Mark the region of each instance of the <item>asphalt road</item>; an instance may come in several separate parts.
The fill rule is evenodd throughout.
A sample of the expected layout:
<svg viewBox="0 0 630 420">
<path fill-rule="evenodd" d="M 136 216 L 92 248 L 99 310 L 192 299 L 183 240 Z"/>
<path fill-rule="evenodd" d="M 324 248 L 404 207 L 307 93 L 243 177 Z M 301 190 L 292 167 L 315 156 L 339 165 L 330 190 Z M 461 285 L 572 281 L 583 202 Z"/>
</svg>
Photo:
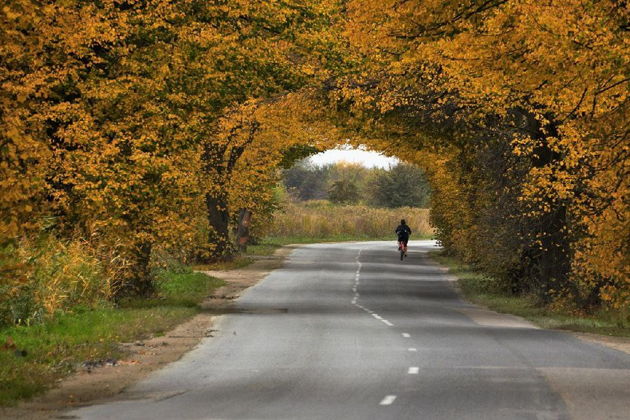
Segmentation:
<svg viewBox="0 0 630 420">
<path fill-rule="evenodd" d="M 460 301 L 447 272 L 426 258 L 426 251 L 435 247 L 432 241 L 411 241 L 409 257 L 401 263 L 393 242 L 377 242 L 309 245 L 295 250 L 283 268 L 275 271 L 241 297 L 233 314 L 223 316 L 218 324 L 219 335 L 205 340 L 184 358 L 147 378 L 111 403 L 82 408 L 68 414 L 86 419 L 501 419 L 630 418 L 630 355 L 575 338 L 570 334 L 539 329 L 514 317 L 502 316 Z"/>
</svg>

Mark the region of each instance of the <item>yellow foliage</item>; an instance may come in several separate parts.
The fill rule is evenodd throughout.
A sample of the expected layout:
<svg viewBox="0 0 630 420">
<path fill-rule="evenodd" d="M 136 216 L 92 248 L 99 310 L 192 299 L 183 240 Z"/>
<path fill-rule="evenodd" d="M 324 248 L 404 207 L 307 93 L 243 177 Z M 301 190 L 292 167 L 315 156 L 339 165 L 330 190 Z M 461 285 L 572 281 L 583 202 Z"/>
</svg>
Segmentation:
<svg viewBox="0 0 630 420">
<path fill-rule="evenodd" d="M 366 0 L 246 1 L 217 2 L 154 0 L 144 2 L 8 0 L 0 10 L 0 246 L 14 247 L 46 228 L 62 238 L 80 237 L 93 248 L 115 291 L 151 293 L 151 255 L 157 250 L 199 256 L 229 252 L 229 227 L 239 209 L 247 208 L 266 221 L 275 207 L 272 188 L 277 179 L 277 167 L 294 147 L 307 145 L 322 149 L 340 142 L 361 143 L 425 167 L 435 190 L 432 216 L 444 245 L 475 263 L 494 271 L 520 292 L 542 292 L 543 298 L 570 298 L 583 307 L 602 303 L 618 308 L 628 306 L 629 187 L 628 95 L 630 44 L 627 31 L 630 7 L 616 0 L 505 0 L 444 2 L 437 0 Z"/>
<path fill-rule="evenodd" d="M 630 7 L 615 1 L 556 0 L 460 1 L 349 1 L 346 36 L 364 64 L 361 71 L 341 82 L 337 98 L 351 102 L 359 117 L 372 111 L 391 136 L 402 136 L 402 156 L 424 165 L 432 175 L 435 219 L 443 241 L 451 249 L 488 268 L 512 259 L 512 268 L 505 267 L 505 278 L 530 278 L 528 286 L 550 296 L 569 294 L 578 305 L 596 305 L 600 302 L 617 308 L 628 307 L 629 204 L 628 139 L 630 44 L 627 28 Z M 500 247 L 485 247 L 485 241 L 502 243 Z M 501 249 L 510 249 L 516 258 L 501 254 Z M 493 217 L 507 207 L 513 213 Z M 435 162 L 436 153 L 447 162 Z"/>
</svg>

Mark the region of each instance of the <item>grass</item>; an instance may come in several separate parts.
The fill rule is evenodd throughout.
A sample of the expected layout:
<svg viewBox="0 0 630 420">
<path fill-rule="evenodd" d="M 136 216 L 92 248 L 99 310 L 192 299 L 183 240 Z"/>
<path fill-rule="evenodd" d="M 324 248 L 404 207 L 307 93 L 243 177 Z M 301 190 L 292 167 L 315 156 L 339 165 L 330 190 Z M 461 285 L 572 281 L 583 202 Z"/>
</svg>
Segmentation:
<svg viewBox="0 0 630 420">
<path fill-rule="evenodd" d="M 253 258 L 249 257 L 250 253 L 248 248 L 248 252 L 244 255 L 237 256 L 233 259 L 228 261 L 219 261 L 209 264 L 199 264 L 192 267 L 194 270 L 203 271 L 219 271 L 232 270 L 236 269 L 243 268 L 251 264 L 254 260 Z"/>
<path fill-rule="evenodd" d="M 526 296 L 516 296 L 495 290 L 490 286 L 491 280 L 482 273 L 474 270 L 469 266 L 460 262 L 456 258 L 444 255 L 438 251 L 430 254 L 436 261 L 448 267 L 451 273 L 458 278 L 458 284 L 465 298 L 473 303 L 481 305 L 495 311 L 517 315 L 529 320 L 539 326 L 548 329 L 558 329 L 599 334 L 613 336 L 630 337 L 630 323 L 618 314 L 606 311 L 602 311 L 587 315 L 577 315 L 569 311 L 558 309 L 553 309 L 539 305 L 534 297 Z"/>
<path fill-rule="evenodd" d="M 322 237 L 296 236 L 274 237 L 266 237 L 258 244 L 248 246 L 246 255 L 253 256 L 263 256 L 272 255 L 277 249 L 290 244 L 305 244 L 318 243 L 337 242 L 360 241 L 397 241 L 394 234 L 387 236 L 377 237 L 373 237 L 365 235 L 353 235 L 343 234 L 341 235 L 333 235 Z M 415 239 L 429 239 L 433 237 L 428 235 L 414 238 Z"/>
<path fill-rule="evenodd" d="M 356 234 L 334 234 L 323 236 L 292 235 L 279 237 L 277 236 L 271 236 L 264 239 L 263 244 L 281 246 L 291 244 L 304 244 L 326 242 L 336 242 L 359 241 L 382 240 L 388 240 L 395 241 L 396 237 L 394 233 L 388 236 L 384 235 L 378 236 L 372 236 L 358 233 Z"/>
<path fill-rule="evenodd" d="M 0 405 L 12 405 L 22 399 L 27 399 L 44 391 L 61 378 L 73 372 L 82 361 L 123 357 L 117 344 L 162 334 L 199 312 L 199 302 L 214 289 L 224 284 L 221 280 L 188 269 L 175 272 L 163 272 L 159 273 L 158 298 L 123 301 L 119 307 L 104 307 L 97 309 L 86 309 L 76 308 L 73 312 L 60 315 L 53 320 L 36 325 L 11 327 L 0 330 L 0 347 L 10 336 L 19 350 L 26 350 L 26 356 L 18 355 L 13 348 L 0 349 Z"/>
<path fill-rule="evenodd" d="M 274 221 L 268 233 L 269 238 L 293 238 L 295 243 L 306 243 L 328 241 L 391 239 L 394 235 L 394 230 L 402 218 L 406 219 L 413 232 L 412 239 L 421 239 L 433 236 L 433 230 L 429 222 L 429 209 L 405 207 L 396 209 L 382 208 L 376 208 L 363 205 L 335 205 L 323 200 L 289 203 L 280 211 L 274 215 Z"/>
<path fill-rule="evenodd" d="M 268 256 L 273 254 L 276 250 L 284 245 L 291 243 L 289 242 L 285 243 L 277 242 L 265 238 L 263 241 L 255 245 L 249 245 L 247 248 L 247 255 L 256 256 Z"/>
<path fill-rule="evenodd" d="M 382 240 L 396 241 L 394 230 L 401 218 L 405 218 L 413 231 L 412 239 L 429 239 L 433 237 L 433 230 L 429 223 L 429 210 L 418 208 L 402 208 L 398 209 L 376 208 L 363 205 L 336 205 L 324 200 L 315 200 L 311 201 L 287 203 L 283 208 L 274 215 L 274 220 L 265 238 L 258 244 L 248 246 L 244 259 L 259 256 L 271 255 L 280 247 L 291 244 L 308 244 L 313 243 Z"/>
<path fill-rule="evenodd" d="M 432 233 L 428 224 L 428 211 L 424 209 L 374 209 L 362 206 L 334 206 L 324 201 L 289 207 L 276 223 L 286 229 L 285 234 L 278 230 L 259 244 L 249 246 L 246 254 L 229 261 L 189 268 L 173 265 L 169 271 L 158 272 L 158 296 L 150 299 L 134 299 L 123 301 L 116 307 L 103 303 L 95 309 L 75 306 L 72 311 L 57 315 L 54 319 L 29 326 L 24 325 L 0 329 L 0 405 L 10 405 L 43 392 L 58 380 L 72 372 L 83 361 L 122 357 L 117 343 L 136 340 L 164 333 L 199 312 L 198 304 L 213 289 L 223 285 L 222 281 L 191 270 L 229 270 L 242 268 L 252 263 L 256 256 L 270 255 L 283 245 L 312 243 L 375 240 L 395 240 L 393 230 L 403 213 L 414 230 L 414 239 L 429 237 Z M 26 350 L 26 356 L 18 355 L 12 346 L 2 346 L 9 338 L 19 350 Z"/>
</svg>

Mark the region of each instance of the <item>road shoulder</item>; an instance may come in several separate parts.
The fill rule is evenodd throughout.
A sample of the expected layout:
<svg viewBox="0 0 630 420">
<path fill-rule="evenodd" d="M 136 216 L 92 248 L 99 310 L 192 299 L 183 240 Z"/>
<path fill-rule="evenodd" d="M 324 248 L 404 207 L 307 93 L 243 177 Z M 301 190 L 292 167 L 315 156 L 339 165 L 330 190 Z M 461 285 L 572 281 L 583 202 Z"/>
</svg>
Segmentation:
<svg viewBox="0 0 630 420">
<path fill-rule="evenodd" d="M 228 311 L 231 303 L 246 290 L 261 281 L 273 270 L 281 267 L 287 257 L 296 247 L 289 245 L 277 249 L 273 255 L 256 258 L 253 263 L 240 269 L 231 270 L 203 271 L 209 275 L 224 280 L 227 284 L 217 289 L 201 305 L 204 311 L 161 336 L 157 336 L 146 340 L 120 344 L 128 356 L 114 365 L 81 370 L 63 380 L 53 389 L 30 401 L 21 403 L 15 407 L 0 407 L 0 419 L 41 419 L 60 418 L 61 412 L 67 409 L 88 405 L 111 399 L 153 372 L 178 359 L 197 346 L 203 338 L 213 336 L 213 326 L 216 321 L 216 317 Z"/>
<path fill-rule="evenodd" d="M 578 339 L 601 345 L 619 351 L 630 354 L 630 337 L 611 336 L 607 335 L 585 332 L 574 331 L 567 329 L 546 328 L 544 325 L 537 324 L 535 320 L 528 319 L 524 317 L 506 312 L 498 312 L 479 302 L 471 302 L 466 296 L 459 283 L 460 279 L 457 274 L 457 270 L 453 270 L 439 261 L 433 253 L 428 253 L 428 257 L 430 261 L 440 267 L 449 277 L 450 283 L 462 301 L 469 303 L 469 307 L 455 309 L 467 316 L 475 322 L 481 325 L 504 327 L 527 328 L 542 328 L 554 330 L 564 333 L 570 334 Z"/>
</svg>

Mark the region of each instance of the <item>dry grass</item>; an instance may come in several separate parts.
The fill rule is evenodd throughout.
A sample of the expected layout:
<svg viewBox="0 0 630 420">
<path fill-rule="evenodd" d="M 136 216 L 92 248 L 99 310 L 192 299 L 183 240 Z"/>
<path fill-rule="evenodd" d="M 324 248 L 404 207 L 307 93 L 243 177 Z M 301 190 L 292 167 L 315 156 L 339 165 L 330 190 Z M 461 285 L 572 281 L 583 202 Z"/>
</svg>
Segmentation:
<svg viewBox="0 0 630 420">
<path fill-rule="evenodd" d="M 326 201 L 310 201 L 302 203 L 290 203 L 280 212 L 275 215 L 273 224 L 267 235 L 271 237 L 302 237 L 316 239 L 336 238 L 341 237 L 364 239 L 391 239 L 394 235 L 394 231 L 401 218 L 405 218 L 413 232 L 412 238 L 416 239 L 429 237 L 433 236 L 433 230 L 429 223 L 429 210 L 425 209 L 408 207 L 395 209 L 375 208 L 358 205 L 341 206 L 333 205 Z"/>
<path fill-rule="evenodd" d="M 101 263 L 90 252 L 89 244 L 79 241 L 62 242 L 51 236 L 44 236 L 37 240 L 29 241 L 23 240 L 18 247 L 8 246 L 0 250 L 0 326 L 15 324 L 29 324 L 43 321 L 48 317 L 76 306 L 95 307 L 110 297 L 110 283 L 103 277 Z"/>
</svg>

